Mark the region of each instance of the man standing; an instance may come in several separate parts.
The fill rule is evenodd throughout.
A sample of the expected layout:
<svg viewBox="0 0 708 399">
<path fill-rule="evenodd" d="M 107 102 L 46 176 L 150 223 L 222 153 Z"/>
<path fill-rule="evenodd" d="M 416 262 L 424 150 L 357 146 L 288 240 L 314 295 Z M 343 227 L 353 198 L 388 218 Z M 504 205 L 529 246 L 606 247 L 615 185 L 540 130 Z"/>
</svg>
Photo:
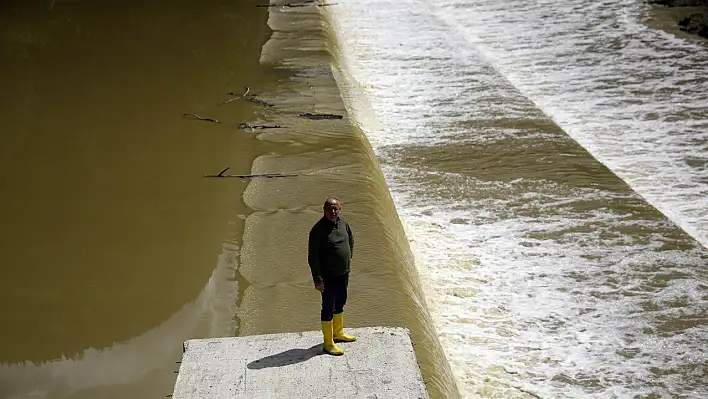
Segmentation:
<svg viewBox="0 0 708 399">
<path fill-rule="evenodd" d="M 327 198 L 324 203 L 323 209 L 324 215 L 312 228 L 309 234 L 308 253 L 308 260 L 316 290 L 321 293 L 322 300 L 321 321 L 324 340 L 323 349 L 331 355 L 341 355 L 345 352 L 334 342 L 349 342 L 356 341 L 355 337 L 345 334 L 343 328 L 343 308 L 346 302 L 350 267 L 353 253 L 354 241 L 350 226 L 340 216 L 341 206 L 339 200 L 335 198 Z"/>
</svg>

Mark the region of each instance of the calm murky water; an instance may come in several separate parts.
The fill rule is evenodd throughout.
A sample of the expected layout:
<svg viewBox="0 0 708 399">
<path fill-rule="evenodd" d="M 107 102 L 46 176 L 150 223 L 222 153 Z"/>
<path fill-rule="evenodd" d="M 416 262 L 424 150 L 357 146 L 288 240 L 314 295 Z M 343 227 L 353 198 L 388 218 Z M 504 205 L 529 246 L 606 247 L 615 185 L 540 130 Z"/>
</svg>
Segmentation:
<svg viewBox="0 0 708 399">
<path fill-rule="evenodd" d="M 233 314 L 213 308 L 234 291 L 223 285 L 232 234 L 237 230 L 234 203 L 245 183 L 224 184 L 200 177 L 229 165 L 238 170 L 249 169 L 258 147 L 227 123 L 254 117 L 251 107 L 243 105 L 224 109 L 214 107 L 230 91 L 262 79 L 257 55 L 269 34 L 264 15 L 212 3 L 197 5 L 184 1 L 171 3 L 169 10 L 157 2 L 130 3 L 79 1 L 36 2 L 4 1 L 0 5 L 0 151 L 0 311 L 2 315 L 0 355 L 0 397 L 28 398 L 160 397 L 170 393 L 183 340 L 190 337 L 229 334 L 234 331 Z M 217 126 L 182 118 L 183 112 L 206 113 L 225 122 Z"/>
<path fill-rule="evenodd" d="M 706 120 L 706 48 L 642 26 L 645 8 L 637 2 L 491 2 L 470 0 L 435 2 L 410 0 L 390 2 L 351 1 L 328 9 L 340 40 L 341 85 L 346 89 L 348 104 L 372 143 L 413 246 L 443 346 L 466 397 L 706 397 L 706 376 L 708 252 L 697 240 L 706 242 Z"/>
</svg>

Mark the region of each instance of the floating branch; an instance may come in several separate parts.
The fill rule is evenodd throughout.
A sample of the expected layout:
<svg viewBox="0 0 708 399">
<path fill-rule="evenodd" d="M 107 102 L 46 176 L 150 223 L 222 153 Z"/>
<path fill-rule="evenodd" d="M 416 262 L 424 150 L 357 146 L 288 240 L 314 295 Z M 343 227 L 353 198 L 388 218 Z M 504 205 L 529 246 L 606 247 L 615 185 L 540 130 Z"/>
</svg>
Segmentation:
<svg viewBox="0 0 708 399">
<path fill-rule="evenodd" d="M 216 104 L 219 106 L 227 104 L 231 102 L 245 97 L 250 91 L 250 87 L 246 86 L 245 89 L 246 89 L 244 93 L 240 95 L 237 94 L 233 92 L 228 93 L 229 95 L 236 96 Z"/>
<path fill-rule="evenodd" d="M 294 174 L 272 173 L 259 174 L 239 175 L 234 175 L 226 174 L 224 173 L 230 169 L 230 167 L 227 167 L 220 172 L 216 175 L 206 175 L 203 177 L 227 178 L 239 178 L 243 179 L 266 178 L 292 177 L 299 176 L 299 174 Z"/>
<path fill-rule="evenodd" d="M 243 130 L 264 129 L 284 128 L 282 127 L 284 126 L 276 125 L 252 125 L 245 123 L 241 123 L 240 125 L 239 123 L 239 128 Z"/>
<path fill-rule="evenodd" d="M 330 114 L 321 114 L 315 113 L 317 114 L 307 113 L 302 113 L 298 115 L 300 117 L 314 120 L 335 119 L 342 119 L 343 117 L 342 115 Z"/>
<path fill-rule="evenodd" d="M 250 88 L 249 86 L 245 86 L 245 92 L 239 97 L 244 97 L 249 94 L 250 90 Z M 230 95 L 236 95 L 235 93 L 231 92 Z"/>
<path fill-rule="evenodd" d="M 304 1 L 306 2 L 296 3 L 274 4 L 260 4 L 256 6 L 259 7 L 267 8 L 274 7 L 292 7 L 290 8 L 298 7 L 302 7 L 313 6 L 322 7 L 335 5 L 339 3 L 334 3 L 326 4 L 318 3 L 314 1 Z"/>
<path fill-rule="evenodd" d="M 244 98 L 248 101 L 265 106 L 271 107 L 275 105 L 253 97 L 246 97 L 248 98 Z"/>
<path fill-rule="evenodd" d="M 190 119 L 194 119 L 202 121 L 206 121 L 216 123 L 220 123 L 217 119 L 205 117 L 202 117 L 196 114 L 190 113 L 184 113 L 182 118 Z"/>
<path fill-rule="evenodd" d="M 238 94 L 234 92 L 229 92 L 228 94 L 234 97 L 228 99 L 221 102 L 217 104 L 219 106 L 224 105 L 239 99 L 244 99 L 260 105 L 271 107 L 275 105 L 254 97 L 247 97 L 250 92 L 250 87 L 246 86 L 244 94 Z"/>
</svg>

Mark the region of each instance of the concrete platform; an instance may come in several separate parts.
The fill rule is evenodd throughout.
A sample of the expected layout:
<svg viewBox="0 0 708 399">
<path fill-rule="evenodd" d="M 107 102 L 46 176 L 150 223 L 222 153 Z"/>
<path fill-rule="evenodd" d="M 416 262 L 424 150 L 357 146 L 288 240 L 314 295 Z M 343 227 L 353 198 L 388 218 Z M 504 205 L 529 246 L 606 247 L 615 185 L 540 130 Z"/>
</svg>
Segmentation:
<svg viewBox="0 0 708 399">
<path fill-rule="evenodd" d="M 348 333 L 357 336 L 357 342 L 337 344 L 346 352 L 343 356 L 331 356 L 322 351 L 322 336 L 320 331 L 240 337 L 190 340 L 185 342 L 183 358 L 173 393 L 173 399 L 280 398 L 367 398 L 374 399 L 393 398 L 397 399 L 428 398 L 407 329 L 398 328 L 371 327 L 347 329 Z"/>
</svg>

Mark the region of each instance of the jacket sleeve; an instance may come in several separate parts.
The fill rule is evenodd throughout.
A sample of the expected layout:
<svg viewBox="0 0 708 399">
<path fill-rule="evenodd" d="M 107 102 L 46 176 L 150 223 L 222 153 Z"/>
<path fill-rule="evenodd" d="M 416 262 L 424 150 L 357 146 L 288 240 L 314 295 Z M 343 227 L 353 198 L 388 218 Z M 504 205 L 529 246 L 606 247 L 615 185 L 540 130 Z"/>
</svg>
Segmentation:
<svg viewBox="0 0 708 399">
<path fill-rule="evenodd" d="M 346 225 L 346 229 L 348 234 L 350 250 L 350 255 L 353 259 L 354 247 L 354 238 L 352 232 L 348 223 Z"/>
<path fill-rule="evenodd" d="M 319 262 L 319 256 L 320 238 L 316 228 L 314 228 L 309 232 L 308 249 L 308 262 L 310 267 L 313 280 L 315 284 L 322 282 L 321 268 Z"/>
</svg>

